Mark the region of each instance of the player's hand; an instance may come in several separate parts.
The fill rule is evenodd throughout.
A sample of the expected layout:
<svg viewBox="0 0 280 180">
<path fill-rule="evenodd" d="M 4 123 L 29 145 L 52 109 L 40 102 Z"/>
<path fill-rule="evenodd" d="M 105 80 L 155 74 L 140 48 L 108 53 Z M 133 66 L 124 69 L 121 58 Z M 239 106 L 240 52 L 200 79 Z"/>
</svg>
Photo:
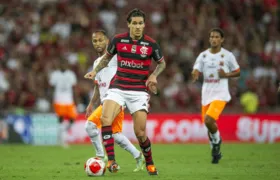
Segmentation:
<svg viewBox="0 0 280 180">
<path fill-rule="evenodd" d="M 157 94 L 157 89 L 156 84 L 157 86 L 157 80 L 155 75 L 153 74 L 151 74 L 147 80 L 146 83 L 147 88 L 148 86 L 149 92 L 150 90 L 153 94 Z"/>
<path fill-rule="evenodd" d="M 218 72 L 219 78 L 227 78 L 227 75 L 223 69 L 219 69 Z"/>
<path fill-rule="evenodd" d="M 93 105 L 91 103 L 87 106 L 86 110 L 86 114 L 85 117 L 88 118 L 91 114 L 93 109 Z"/>
<path fill-rule="evenodd" d="M 198 80 L 199 76 L 199 72 L 197 70 L 193 70 L 191 74 L 192 76 L 192 82 L 194 82 Z"/>
<path fill-rule="evenodd" d="M 92 80 L 94 80 L 95 76 L 96 76 L 96 72 L 94 71 L 90 71 L 92 72 L 88 72 L 84 77 L 84 78 Z"/>
<path fill-rule="evenodd" d="M 148 90 L 154 94 L 157 94 L 158 90 L 156 84 L 155 84 L 151 82 L 150 82 L 147 87 L 148 87 Z"/>
</svg>

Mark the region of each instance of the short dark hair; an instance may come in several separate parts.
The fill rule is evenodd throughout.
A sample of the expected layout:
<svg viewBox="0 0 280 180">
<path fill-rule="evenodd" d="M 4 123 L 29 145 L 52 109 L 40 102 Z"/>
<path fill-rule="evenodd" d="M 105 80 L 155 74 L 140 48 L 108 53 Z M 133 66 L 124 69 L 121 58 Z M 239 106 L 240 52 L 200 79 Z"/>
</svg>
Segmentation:
<svg viewBox="0 0 280 180">
<path fill-rule="evenodd" d="M 101 33 L 105 36 L 108 37 L 106 31 L 102 29 L 99 29 L 93 32 L 94 33 Z"/>
<path fill-rule="evenodd" d="M 130 23 L 131 22 L 131 18 L 134 17 L 143 17 L 145 23 L 145 13 L 139 9 L 136 8 L 132 10 L 128 13 L 127 18 L 127 22 Z"/>
<path fill-rule="evenodd" d="M 211 29 L 209 34 L 210 36 L 211 32 L 215 32 L 219 33 L 222 38 L 224 38 L 224 33 L 222 29 L 220 28 L 215 28 Z"/>
</svg>

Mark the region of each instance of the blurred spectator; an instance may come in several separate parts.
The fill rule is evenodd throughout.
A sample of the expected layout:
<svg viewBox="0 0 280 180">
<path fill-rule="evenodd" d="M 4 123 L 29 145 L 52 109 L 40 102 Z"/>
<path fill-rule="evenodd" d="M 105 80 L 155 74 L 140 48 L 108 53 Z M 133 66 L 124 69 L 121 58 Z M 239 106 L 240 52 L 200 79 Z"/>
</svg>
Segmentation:
<svg viewBox="0 0 280 180">
<path fill-rule="evenodd" d="M 193 85 L 190 81 L 190 74 L 196 55 L 209 46 L 208 31 L 214 27 L 221 27 L 225 32 L 226 36 L 224 47 L 233 52 L 241 67 L 241 77 L 237 80 L 230 81 L 232 100 L 226 110 L 230 112 L 242 111 L 243 106 L 237 98 L 241 98 L 243 103 L 247 99 L 258 99 L 260 108 L 253 108 L 245 111 L 256 112 L 266 111 L 279 112 L 280 96 L 277 92 L 277 87 L 280 80 L 280 13 L 277 0 L 263 0 L 247 1 L 230 0 L 226 1 L 210 0 L 155 0 L 151 1 L 147 0 L 136 1 L 124 0 L 83 0 L 79 1 L 69 0 L 35 0 L 31 1 L 19 0 L 0 5 L 0 108 L 6 111 L 35 111 L 46 112 L 51 111 L 50 105 L 51 99 L 48 81 L 48 75 L 58 67 L 58 57 L 64 57 L 68 62 L 70 68 L 78 76 L 78 108 L 81 113 L 87 104 L 92 86 L 91 82 L 83 80 L 83 75 L 92 67 L 93 61 L 98 56 L 91 49 L 91 34 L 93 30 L 104 29 L 111 35 L 125 31 L 127 27 L 125 19 L 128 11 L 136 7 L 146 12 L 146 31 L 160 43 L 167 63 L 167 70 L 158 78 L 159 94 L 151 98 L 152 111 L 200 112 L 200 95 L 201 81 Z M 249 92 L 250 87 L 254 89 L 254 94 Z"/>
</svg>

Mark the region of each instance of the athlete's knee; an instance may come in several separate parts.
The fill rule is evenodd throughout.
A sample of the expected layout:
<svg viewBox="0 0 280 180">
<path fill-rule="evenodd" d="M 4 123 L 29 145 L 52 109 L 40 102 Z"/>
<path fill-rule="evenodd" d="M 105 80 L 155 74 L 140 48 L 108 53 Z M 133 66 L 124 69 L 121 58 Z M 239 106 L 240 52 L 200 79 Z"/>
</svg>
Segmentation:
<svg viewBox="0 0 280 180">
<path fill-rule="evenodd" d="M 95 123 L 94 123 L 90 121 L 86 121 L 85 125 L 85 129 L 86 131 L 90 137 L 94 137 L 98 135 L 99 133 L 99 131 Z"/>
<path fill-rule="evenodd" d="M 108 126 L 112 125 L 112 120 L 109 116 L 105 115 L 102 115 L 100 119 L 101 119 L 102 126 Z"/>
<path fill-rule="evenodd" d="M 70 125 L 72 125 L 74 123 L 74 119 L 72 118 L 68 121 L 70 121 Z"/>
<path fill-rule="evenodd" d="M 120 133 L 115 133 L 111 136 L 113 136 L 114 140 L 116 143 L 117 144 L 122 147 L 124 146 L 124 138 L 123 137 L 124 135 Z"/>
<path fill-rule="evenodd" d="M 208 115 L 206 115 L 204 119 L 204 122 L 206 126 L 209 126 L 215 123 L 215 119 Z"/>
<path fill-rule="evenodd" d="M 58 120 L 59 118 L 59 123 L 62 123 L 64 120 L 63 116 L 59 116 Z"/>
</svg>

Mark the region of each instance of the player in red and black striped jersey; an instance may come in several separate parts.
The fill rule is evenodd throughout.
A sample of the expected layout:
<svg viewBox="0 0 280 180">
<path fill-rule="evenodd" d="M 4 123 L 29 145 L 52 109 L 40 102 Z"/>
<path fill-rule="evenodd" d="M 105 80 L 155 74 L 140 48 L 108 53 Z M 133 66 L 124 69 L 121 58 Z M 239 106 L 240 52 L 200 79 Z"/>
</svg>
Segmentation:
<svg viewBox="0 0 280 180">
<path fill-rule="evenodd" d="M 150 37 L 144 34 L 145 22 L 145 15 L 140 9 L 134 9 L 128 14 L 127 21 L 129 32 L 117 35 L 113 39 L 110 43 L 107 49 L 107 53 L 102 58 L 100 62 L 93 71 L 86 74 L 84 78 L 93 79 L 100 70 L 107 66 L 113 55 L 117 54 L 118 66 L 116 74 L 113 79 L 104 101 L 102 115 L 101 119 L 102 123 L 102 136 L 106 151 L 109 159 L 108 168 L 110 172 L 115 172 L 118 170 L 114 152 L 114 141 L 112 135 L 112 123 L 120 107 L 126 105 L 132 115 L 134 122 L 134 131 L 146 160 L 146 169 L 150 175 L 157 175 L 158 173 L 152 158 L 151 143 L 146 134 L 146 123 L 150 96 L 147 92 L 147 87 L 154 87 L 157 83 L 157 76 L 164 70 L 166 65 L 159 45 Z M 149 69 L 152 59 L 159 63 L 152 74 L 149 74 Z"/>
</svg>

